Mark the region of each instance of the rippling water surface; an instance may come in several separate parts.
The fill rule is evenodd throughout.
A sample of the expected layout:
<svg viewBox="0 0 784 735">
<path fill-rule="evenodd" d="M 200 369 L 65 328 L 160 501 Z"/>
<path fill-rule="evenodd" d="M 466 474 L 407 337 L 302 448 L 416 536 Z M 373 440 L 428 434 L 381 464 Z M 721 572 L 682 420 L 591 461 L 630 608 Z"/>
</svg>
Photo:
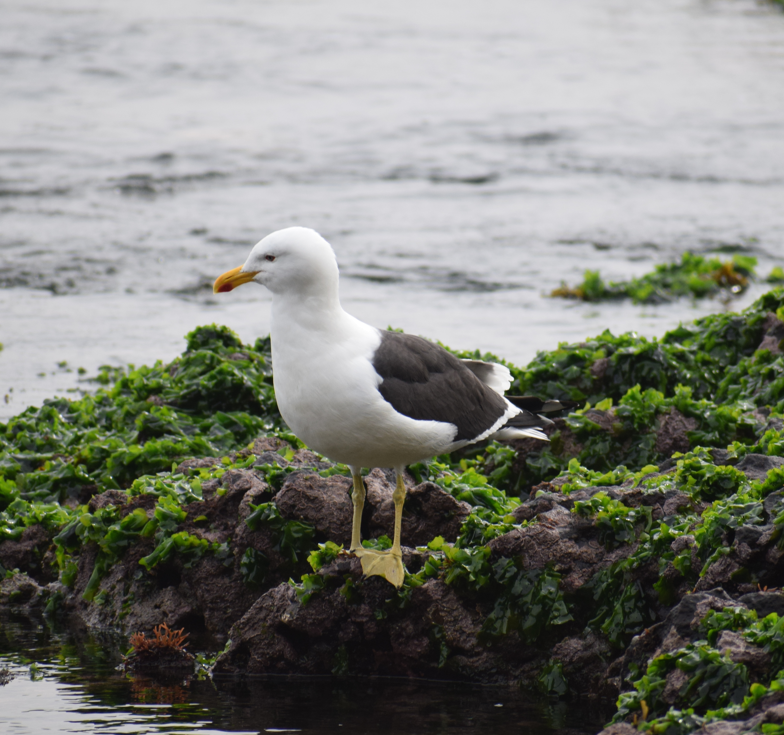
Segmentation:
<svg viewBox="0 0 784 735">
<path fill-rule="evenodd" d="M 182 0 L 105 3 L 92 0 L 5 0 L 0 28 L 0 314 L 2 417 L 76 386 L 76 367 L 171 358 L 184 348 L 183 334 L 200 323 L 226 322 L 248 340 L 268 330 L 268 295 L 254 286 L 216 299 L 208 286 L 216 275 L 243 262 L 252 244 L 270 231 L 296 223 L 317 228 L 334 244 L 341 267 L 343 303 L 356 315 L 379 326 L 393 325 L 463 348 L 488 350 L 525 364 L 538 350 L 610 329 L 656 334 L 719 305 L 591 306 L 542 298 L 563 279 L 578 282 L 586 268 L 599 268 L 610 279 L 640 274 L 684 251 L 740 250 L 758 257 L 763 277 L 784 251 L 784 14 L 775 6 L 748 0 L 599 0 L 363 3 L 358 0 Z"/>
</svg>

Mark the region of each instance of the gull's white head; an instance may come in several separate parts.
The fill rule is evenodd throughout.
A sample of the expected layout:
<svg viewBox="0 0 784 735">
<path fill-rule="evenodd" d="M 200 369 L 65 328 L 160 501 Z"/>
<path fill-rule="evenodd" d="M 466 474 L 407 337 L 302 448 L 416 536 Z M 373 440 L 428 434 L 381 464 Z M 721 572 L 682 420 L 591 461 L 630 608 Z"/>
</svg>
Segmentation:
<svg viewBox="0 0 784 735">
<path fill-rule="evenodd" d="M 290 227 L 269 234 L 254 246 L 244 265 L 227 272 L 217 278 L 213 286 L 214 293 L 230 291 L 242 284 L 253 281 L 265 286 L 274 293 L 297 293 L 304 294 L 316 291 L 332 290 L 338 286 L 338 268 L 334 252 L 328 242 L 312 229 L 301 227 Z"/>
</svg>

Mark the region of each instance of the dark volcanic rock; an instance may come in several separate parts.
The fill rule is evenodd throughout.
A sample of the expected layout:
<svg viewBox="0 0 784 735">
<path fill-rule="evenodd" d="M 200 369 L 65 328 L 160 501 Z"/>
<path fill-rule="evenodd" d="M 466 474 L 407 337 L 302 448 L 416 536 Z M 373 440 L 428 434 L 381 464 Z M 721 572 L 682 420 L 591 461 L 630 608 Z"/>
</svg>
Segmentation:
<svg viewBox="0 0 784 735">
<path fill-rule="evenodd" d="M 437 536 L 441 536 L 448 541 L 454 541 L 458 535 L 463 522 L 470 513 L 471 508 L 469 504 L 459 501 L 433 483 L 427 482 L 408 488 L 403 511 L 401 534 L 401 543 L 411 546 L 423 546 Z M 383 470 L 375 469 L 365 477 L 367 492 L 368 535 L 373 538 L 385 534 L 391 538 L 394 526 L 394 504 L 392 497 L 395 486 L 394 473 L 385 474 Z"/>
<path fill-rule="evenodd" d="M 611 660 L 613 652 L 612 648 L 605 637 L 592 631 L 586 631 L 583 635 L 564 638 L 552 648 L 552 658 L 562 664 L 564 674 L 574 690 L 594 692 L 597 698 L 616 699 L 618 694 L 618 684 L 608 677 L 604 666 L 597 666 L 597 662 Z"/>
<path fill-rule="evenodd" d="M 88 503 L 88 508 L 91 513 L 95 513 L 97 510 L 111 506 L 119 506 L 127 504 L 129 499 L 127 494 L 119 490 L 114 489 L 110 489 L 100 494 L 93 496 Z"/>
<path fill-rule="evenodd" d="M 784 323 L 774 313 L 769 312 L 766 316 L 763 326 L 765 333 L 762 341 L 757 349 L 762 350 L 766 349 L 775 354 L 780 354 L 784 351 L 782 343 L 784 342 Z"/>
<path fill-rule="evenodd" d="M 771 664 L 771 654 L 757 646 L 748 643 L 740 633 L 733 631 L 722 631 L 716 643 L 716 648 L 729 656 L 735 662 L 745 665 L 754 679 L 764 674 Z"/>
<path fill-rule="evenodd" d="M 82 596 L 94 569 L 98 551 L 94 545 L 88 545 L 78 559 L 79 571 L 73 590 L 64 604 L 91 628 L 121 627 L 130 632 L 151 632 L 156 625 L 166 622 L 171 629 L 184 627 L 191 636 L 204 645 L 219 647 L 225 643 L 227 631 L 251 606 L 260 594 L 259 590 L 243 581 L 242 562 L 245 551 L 250 548 L 260 553 L 266 564 L 266 577 L 270 584 L 276 584 L 291 575 L 289 565 L 279 552 L 267 529 L 252 530 L 244 523 L 253 505 L 270 496 L 270 488 L 251 470 L 229 470 L 219 480 L 202 483 L 205 499 L 186 505 L 187 516 L 180 529 L 192 535 L 220 545 L 232 540 L 234 554 L 222 558 L 210 552 L 195 560 L 186 561 L 176 555 L 152 568 L 148 574 L 140 574 L 139 560 L 152 552 L 156 545 L 155 539 L 142 538 L 129 548 L 119 563 L 111 565 L 100 583 L 100 590 L 106 593 L 101 606 L 85 601 Z M 125 514 L 142 507 L 151 516 L 156 501 L 155 496 L 143 495 L 133 499 L 122 508 Z"/>
<path fill-rule="evenodd" d="M 692 594 L 685 597 L 670 611 L 663 624 L 666 629 L 673 627 L 681 638 L 690 639 L 696 631 L 699 624 L 709 610 L 720 610 L 735 603 L 721 588 L 707 593 Z"/>
<path fill-rule="evenodd" d="M 494 558 L 507 557 L 520 557 L 524 569 L 541 569 L 550 566 L 562 575 L 562 589 L 566 592 L 573 592 L 590 579 L 596 572 L 631 553 L 633 547 L 623 546 L 610 552 L 599 542 L 596 529 L 590 520 L 583 518 L 556 504 L 552 509 L 539 514 L 539 523 L 515 529 L 494 539 L 488 544 Z"/>
<path fill-rule="evenodd" d="M 351 499 L 352 483 L 351 479 L 343 476 L 335 475 L 324 479 L 316 473 L 296 472 L 288 477 L 274 499 L 281 514 L 288 519 L 303 521 L 312 524 L 322 536 L 340 545 L 350 544 L 353 513 L 353 507 Z"/>
<path fill-rule="evenodd" d="M 690 448 L 687 432 L 695 430 L 698 426 L 698 422 L 694 419 L 685 416 L 673 407 L 669 413 L 661 416 L 656 438 L 655 450 L 663 456 L 669 457 L 676 452 L 688 452 Z"/>
<path fill-rule="evenodd" d="M 743 595 L 737 601 L 756 611 L 759 618 L 763 618 L 772 613 L 776 613 L 780 617 L 784 617 L 784 593 L 780 591 L 753 592 Z"/>
<path fill-rule="evenodd" d="M 220 457 L 205 457 L 203 458 L 194 458 L 188 459 L 182 462 L 177 466 L 176 471 L 179 473 L 184 473 L 189 470 L 194 469 L 207 468 L 212 467 L 221 463 Z"/>
<path fill-rule="evenodd" d="M 764 480 L 771 469 L 775 469 L 784 466 L 784 458 L 772 456 L 756 454 L 748 454 L 736 465 L 736 469 L 741 470 L 751 480 Z"/>
<path fill-rule="evenodd" d="M 476 641 L 481 619 L 477 611 L 463 601 L 440 580 L 431 580 L 413 591 L 404 610 L 391 603 L 389 584 L 374 576 L 354 587 L 352 595 L 347 596 L 334 586 L 312 596 L 306 604 L 301 604 L 292 588 L 284 584 L 264 594 L 231 630 L 231 646 L 215 663 L 214 674 L 291 673 L 327 674 L 339 669 L 342 673 L 429 676 L 457 675 L 464 669 L 474 678 L 492 679 L 499 663 L 507 669 L 500 656 L 491 653 Z M 453 656 L 446 670 L 439 669 L 441 643 L 433 637 L 434 626 L 439 626 L 441 640 Z"/>
<path fill-rule="evenodd" d="M 44 528 L 36 524 L 26 528 L 18 541 L 8 539 L 0 543 L 0 564 L 7 570 L 18 569 L 37 578 L 42 578 L 46 581 L 57 578 L 57 574 L 48 565 L 43 563 L 44 555 L 50 544 L 49 536 Z"/>
<path fill-rule="evenodd" d="M 265 437 L 256 438 L 252 446 L 251 452 L 256 455 L 263 455 L 269 452 L 273 452 L 277 453 L 280 450 L 290 449 L 290 445 L 283 440 L 277 437 Z"/>
<path fill-rule="evenodd" d="M 6 578 L 0 578 L 0 610 L 4 609 L 25 612 L 41 608 L 45 605 L 52 591 L 41 586 L 25 573 L 18 573 Z"/>
</svg>

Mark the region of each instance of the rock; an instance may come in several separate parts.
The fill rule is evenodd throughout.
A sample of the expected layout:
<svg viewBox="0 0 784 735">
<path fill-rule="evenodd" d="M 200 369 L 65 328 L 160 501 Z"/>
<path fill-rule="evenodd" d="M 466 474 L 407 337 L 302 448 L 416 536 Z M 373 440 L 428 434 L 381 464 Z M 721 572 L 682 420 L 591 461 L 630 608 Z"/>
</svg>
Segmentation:
<svg viewBox="0 0 784 735">
<path fill-rule="evenodd" d="M 337 668 L 354 675 L 442 676 L 449 672 L 470 671 L 473 679 L 483 672 L 489 678 L 501 662 L 478 643 L 477 635 L 481 626 L 481 616 L 440 580 L 434 579 L 412 590 L 405 608 L 395 605 L 387 582 L 377 577 L 362 580 L 352 577 L 354 585 L 348 595 L 333 585 L 315 594 L 305 603 L 301 603 L 292 588 L 283 584 L 265 593 L 230 631 L 230 648 L 217 659 L 213 672 L 217 674 L 272 673 L 329 674 Z M 442 660 L 442 652 L 448 656 L 446 663 Z"/>
<path fill-rule="evenodd" d="M 737 599 L 739 602 L 757 612 L 757 618 L 764 618 L 772 613 L 776 613 L 779 617 L 784 617 L 784 594 L 780 590 L 768 592 L 752 592 Z"/>
<path fill-rule="evenodd" d="M 612 659 L 612 648 L 605 637 L 592 631 L 585 631 L 583 635 L 566 637 L 553 646 L 551 656 L 562 664 L 564 674 L 571 685 L 578 689 L 591 691 L 602 698 L 612 700 L 616 699 L 619 693 L 617 686 L 609 683 L 605 667 L 596 663 Z"/>
<path fill-rule="evenodd" d="M 772 456 L 756 454 L 748 454 L 739 462 L 735 465 L 737 469 L 742 471 L 751 480 L 764 480 L 770 470 L 784 466 L 784 458 Z"/>
<path fill-rule="evenodd" d="M 288 477 L 274 499 L 279 511 L 284 518 L 306 522 L 314 526 L 323 538 L 344 546 L 350 544 L 353 514 L 353 505 L 351 500 L 352 482 L 350 478 L 338 475 L 324 478 L 314 473 L 296 472 Z"/>
<path fill-rule="evenodd" d="M 665 501 L 662 507 L 662 513 L 663 517 L 667 517 L 676 515 L 685 509 L 691 508 L 692 500 L 688 494 L 677 491 L 670 491 L 665 496 Z"/>
<path fill-rule="evenodd" d="M 654 657 L 658 656 L 664 653 L 670 653 L 686 646 L 687 642 L 679 635 L 677 630 L 674 625 L 669 630 L 663 641 L 659 650 L 655 652 Z"/>
<path fill-rule="evenodd" d="M 784 501 L 784 489 L 772 492 L 763 499 L 763 507 L 766 513 L 769 517 L 778 513 L 779 507 Z"/>
<path fill-rule="evenodd" d="M 583 518 L 557 505 L 550 510 L 539 514 L 539 523 L 515 529 L 492 540 L 488 544 L 494 559 L 502 557 L 511 558 L 520 557 L 524 569 L 541 569 L 551 566 L 561 574 L 561 590 L 566 593 L 572 593 L 588 581 L 596 572 L 631 553 L 634 547 L 624 545 L 608 552 L 598 539 L 598 533 L 591 520 Z"/>
<path fill-rule="evenodd" d="M 667 675 L 665 688 L 662 692 L 661 697 L 662 701 L 671 707 L 679 703 L 681 692 L 688 683 L 690 678 L 686 672 L 676 668 Z"/>
<path fill-rule="evenodd" d="M 597 380 L 601 380 L 603 379 L 610 364 L 610 359 L 606 357 L 597 359 L 593 362 L 590 368 L 591 375 Z"/>
<path fill-rule="evenodd" d="M 764 713 L 762 722 L 779 724 L 784 722 L 784 704 L 780 703 L 778 704 L 774 704 L 765 710 Z"/>
<path fill-rule="evenodd" d="M 696 430 L 699 424 L 695 419 L 685 416 L 673 406 L 669 412 L 660 417 L 659 426 L 657 431 L 655 448 L 658 453 L 665 457 L 670 457 L 676 452 L 688 452 L 690 448 L 687 432 Z"/>
<path fill-rule="evenodd" d="M 663 623 L 659 623 L 646 628 L 637 635 L 633 637 L 614 668 L 621 672 L 623 680 L 627 679 L 629 674 L 632 669 L 644 671 L 652 658 L 661 653 L 661 642 L 667 630 L 672 629 Z"/>
<path fill-rule="evenodd" d="M 227 503 L 239 502 L 244 495 L 250 492 L 256 492 L 267 489 L 267 484 L 253 472 L 249 470 L 241 470 L 233 469 L 228 471 L 220 478 L 220 482 L 223 488 L 227 491 L 219 505 L 224 505 Z"/>
<path fill-rule="evenodd" d="M 272 452 L 278 453 L 279 450 L 286 450 L 291 448 L 287 442 L 277 437 L 264 436 L 256 439 L 252 445 L 251 452 L 256 455 L 264 455 L 265 453 Z"/>
<path fill-rule="evenodd" d="M 540 514 L 551 510 L 558 502 L 556 494 L 545 491 L 540 491 L 536 493 L 532 492 L 532 498 L 525 501 L 514 509 L 512 513 L 516 523 L 520 523 L 531 520 Z"/>
<path fill-rule="evenodd" d="M 746 722 L 742 721 L 728 721 L 718 721 L 710 723 L 700 729 L 700 735 L 736 735 L 743 732 L 747 732 Z"/>
<path fill-rule="evenodd" d="M 737 464 L 738 459 L 725 449 L 717 448 L 710 448 L 709 453 L 714 462 L 718 466 L 733 466 Z"/>
<path fill-rule="evenodd" d="M 412 487 L 408 487 L 403 512 L 401 534 L 401 543 L 410 546 L 423 546 L 439 535 L 449 542 L 456 540 L 465 519 L 471 512 L 470 504 L 458 501 L 451 495 L 433 483 L 426 482 Z M 385 535 L 392 537 L 394 526 L 394 503 L 392 497 L 395 485 L 393 479 L 386 476 L 382 470 L 375 469 L 366 477 L 368 516 L 368 530 L 370 538 Z"/>
<path fill-rule="evenodd" d="M 188 470 L 206 468 L 212 467 L 221 463 L 221 459 L 217 457 L 205 457 L 201 458 L 193 458 L 185 460 L 178 465 L 175 472 L 181 473 L 185 474 Z"/>
<path fill-rule="evenodd" d="M 763 323 L 764 337 L 757 350 L 768 350 L 774 354 L 781 354 L 784 350 L 782 350 L 782 343 L 784 340 L 784 323 L 774 313 L 770 312 L 766 316 L 766 318 Z"/>
<path fill-rule="evenodd" d="M 322 461 L 316 453 L 306 449 L 299 449 L 294 454 L 289 463 L 290 465 L 304 469 L 309 469 L 322 470 L 329 469 L 333 466 L 330 462 Z"/>
<path fill-rule="evenodd" d="M 732 582 L 734 575 L 740 571 L 741 567 L 732 555 L 726 555 L 718 558 L 704 573 L 700 578 L 694 588 L 695 592 L 707 591 L 726 586 L 733 586 Z"/>
<path fill-rule="evenodd" d="M 686 640 L 691 640 L 701 621 L 710 609 L 719 611 L 726 607 L 737 605 L 738 604 L 721 589 L 687 595 L 677 605 L 671 609 L 664 622 L 667 631 L 672 626 L 679 636 Z"/>
<path fill-rule="evenodd" d="M 261 592 L 244 581 L 242 564 L 245 553 L 250 547 L 261 554 L 268 584 L 277 584 L 291 575 L 290 564 L 279 554 L 267 528 L 252 531 L 245 522 L 253 503 L 259 503 L 270 489 L 251 469 L 228 471 L 208 489 L 206 481 L 202 486 L 205 499 L 187 504 L 187 517 L 180 525 L 180 530 L 219 545 L 232 540 L 233 554 L 223 559 L 210 551 L 197 559 L 183 559 L 177 554 L 158 564 L 147 574 L 140 574 L 139 560 L 152 552 L 156 545 L 155 539 L 141 538 L 130 547 L 119 562 L 111 565 L 101 580 L 98 594 L 102 594 L 102 605 L 83 600 L 82 596 L 92 573 L 98 551 L 92 544 L 86 546 L 78 559 L 79 569 L 77 579 L 64 604 L 88 626 L 94 628 L 123 628 L 126 632 L 149 631 L 164 621 L 172 629 L 184 628 L 200 645 L 218 648 L 225 644 L 227 631 L 251 606 Z M 150 515 L 157 499 L 149 494 L 133 498 L 123 509 L 124 514 L 143 507 Z M 224 488 L 222 495 L 216 492 L 219 487 Z"/>
<path fill-rule="evenodd" d="M 265 501 L 265 497 L 271 493 L 271 489 L 266 482 L 260 479 L 255 474 L 253 475 L 257 482 L 252 482 L 250 487 L 244 494 L 237 509 L 237 520 L 241 527 L 246 527 L 245 522 L 247 518 L 254 510 L 251 506 L 255 506 Z"/>
<path fill-rule="evenodd" d="M 639 735 L 639 729 L 628 723 L 622 722 L 609 725 L 600 731 L 599 735 Z"/>
<path fill-rule="evenodd" d="M 756 592 L 743 595 L 738 600 L 738 602 L 756 611 L 759 619 L 763 618 L 772 613 L 776 613 L 780 617 L 784 617 L 784 594 L 780 591 Z"/>
<path fill-rule="evenodd" d="M 18 573 L 6 578 L 0 578 L 0 608 L 29 611 L 42 608 L 48 600 L 49 592 L 25 573 Z"/>
<path fill-rule="evenodd" d="M 93 496 L 88 503 L 88 508 L 91 513 L 95 513 L 97 510 L 111 506 L 119 506 L 127 504 L 129 499 L 127 494 L 122 491 L 114 489 L 110 489 L 100 494 Z"/>
<path fill-rule="evenodd" d="M 192 610 L 179 625 L 195 636 L 206 632 L 210 640 L 219 647 L 225 645 L 228 630 L 250 607 L 258 596 L 258 592 L 244 583 L 239 568 L 240 559 L 229 560 L 235 563 L 228 567 L 213 555 L 206 555 L 191 567 L 182 570 L 182 583 L 188 587 L 192 595 Z"/>
<path fill-rule="evenodd" d="M 771 655 L 761 648 L 748 643 L 740 633 L 734 631 L 724 630 L 720 634 L 715 647 L 723 653 L 727 653 L 734 662 L 744 664 L 754 679 L 764 673 L 771 663 Z"/>
<path fill-rule="evenodd" d="M 261 453 L 254 462 L 254 466 L 261 466 L 275 464 L 281 467 L 287 467 L 289 464 L 287 460 L 282 456 L 276 452 L 270 452 Z"/>
<path fill-rule="evenodd" d="M 276 628 L 288 610 L 297 606 L 297 600 L 294 590 L 286 584 L 282 584 L 262 596 L 230 630 L 230 648 L 219 656 L 211 671 L 216 674 L 289 673 L 298 655 L 295 646 L 287 638 L 278 634 Z"/>
<path fill-rule="evenodd" d="M 25 528 L 20 539 L 16 541 L 10 539 L 0 542 L 0 565 L 8 570 L 18 569 L 35 577 L 43 577 L 42 581 L 46 581 L 56 578 L 56 572 L 41 563 L 45 553 L 50 544 L 49 536 L 44 528 L 37 524 Z"/>
</svg>

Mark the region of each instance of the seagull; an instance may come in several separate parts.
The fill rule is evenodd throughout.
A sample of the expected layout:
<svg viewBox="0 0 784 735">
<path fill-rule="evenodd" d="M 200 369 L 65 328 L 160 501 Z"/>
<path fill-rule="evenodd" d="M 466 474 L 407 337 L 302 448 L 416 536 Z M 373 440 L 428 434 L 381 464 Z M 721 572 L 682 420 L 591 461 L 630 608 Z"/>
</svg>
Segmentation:
<svg viewBox="0 0 784 735">
<path fill-rule="evenodd" d="M 261 284 L 272 293 L 271 343 L 275 395 L 281 415 L 297 437 L 325 457 L 348 466 L 353 478 L 353 521 L 350 551 L 360 558 L 364 575 L 380 575 L 399 588 L 405 579 L 401 545 L 401 519 L 406 492 L 403 476 L 405 467 L 486 439 L 509 440 L 527 437 L 548 441 L 542 427 L 553 422 L 537 413 L 565 409 L 568 403 L 531 397 L 503 397 L 513 378 L 504 365 L 476 360 L 460 360 L 438 345 L 418 336 L 375 328 L 345 312 L 339 300 L 339 272 L 335 254 L 329 243 L 313 229 L 292 226 L 267 235 L 255 245 L 244 264 L 219 276 L 214 282 L 213 293 L 223 293 L 250 282 Z M 365 498 L 361 468 L 394 468 L 396 476 L 393 546 L 387 550 L 365 549 L 361 543 L 360 527 Z"/>
</svg>

